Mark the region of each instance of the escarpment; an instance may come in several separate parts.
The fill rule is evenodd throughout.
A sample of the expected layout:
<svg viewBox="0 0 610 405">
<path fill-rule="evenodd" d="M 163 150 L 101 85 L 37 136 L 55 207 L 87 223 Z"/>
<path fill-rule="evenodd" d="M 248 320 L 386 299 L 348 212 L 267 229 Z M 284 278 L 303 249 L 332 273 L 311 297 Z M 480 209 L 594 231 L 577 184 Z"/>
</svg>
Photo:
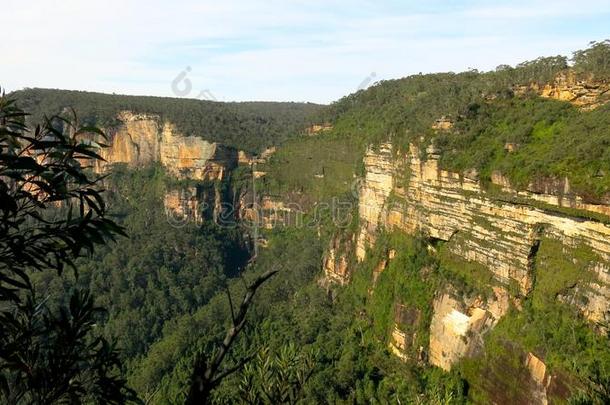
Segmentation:
<svg viewBox="0 0 610 405">
<path fill-rule="evenodd" d="M 599 213 L 608 213 L 608 206 L 596 204 L 584 204 L 579 197 L 561 199 L 554 195 L 542 195 L 529 192 L 511 192 L 505 189 L 507 196 L 496 195 L 483 189 L 478 180 L 443 170 L 439 166 L 438 155 L 433 147 L 428 147 L 426 160 L 420 160 L 420 152 L 413 144 L 407 152 L 395 156 L 391 144 L 382 144 L 377 151 L 370 148 L 365 157 L 366 176 L 360 192 L 359 213 L 361 225 L 357 243 L 358 260 L 364 259 L 367 247 L 373 243 L 378 229 L 398 229 L 410 234 L 422 233 L 430 238 L 445 241 L 451 252 L 465 260 L 479 263 L 489 269 L 498 281 L 507 285 L 515 281 L 524 295 L 531 290 L 533 281 L 532 266 L 538 244 L 543 237 L 555 238 L 568 246 L 587 246 L 597 258 L 590 266 L 600 269 L 600 281 L 607 277 L 610 254 L 610 226 L 600 221 L 568 215 L 554 208 L 567 207 Z M 522 198 L 514 201 L 504 198 L 512 195 Z"/>
<path fill-rule="evenodd" d="M 105 161 L 97 161 L 97 171 L 104 171 L 108 165 L 115 163 L 123 163 L 133 166 L 141 166 L 159 161 L 161 157 L 160 150 L 160 133 L 162 125 L 158 116 L 143 114 L 136 114 L 126 111 L 120 113 L 117 117 L 119 124 L 106 130 L 108 148 L 101 149 L 101 155 Z"/>
<path fill-rule="evenodd" d="M 132 167 L 143 167 L 154 163 L 162 165 L 170 176 L 177 180 L 188 180 L 197 183 L 183 186 L 177 184 L 169 187 L 163 200 L 165 211 L 172 223 L 176 225 L 183 225 L 188 222 L 200 223 L 206 218 L 217 220 L 225 214 L 229 207 L 223 207 L 222 204 L 232 205 L 232 201 L 226 201 L 226 197 L 214 183 L 222 182 L 228 179 L 232 170 L 240 163 L 245 164 L 249 163 L 249 159 L 245 153 L 215 142 L 209 142 L 198 136 L 185 136 L 179 132 L 173 123 L 161 120 L 159 116 L 150 114 L 138 114 L 123 110 L 117 117 L 118 124 L 106 129 L 108 147 L 100 150 L 104 161 L 98 161 L 95 170 L 99 172 L 106 172 L 112 164 L 122 163 Z"/>
<path fill-rule="evenodd" d="M 436 292 L 432 305 L 428 347 L 413 347 L 414 331 L 422 324 L 416 308 L 404 308 L 406 322 L 396 322 L 389 334 L 389 349 L 402 359 L 420 360 L 426 358 L 429 363 L 447 370 L 462 359 L 481 353 L 485 336 L 512 307 L 519 308 L 524 297 L 529 297 L 535 287 L 550 280 L 571 277 L 568 288 L 553 290 L 553 299 L 576 307 L 592 326 L 606 324 L 610 319 L 610 225 L 603 219 L 610 214 L 610 205 L 595 203 L 571 193 L 567 180 L 533 183 L 524 191 L 515 191 L 500 173 L 494 173 L 491 186 L 483 186 L 474 173 L 461 174 L 443 170 L 439 165 L 439 153 L 432 145 L 423 153 L 412 143 L 406 151 L 397 150 L 390 142 L 367 149 L 364 159 L 365 175 L 359 191 L 359 224 L 354 250 L 358 261 L 363 262 L 378 239 L 380 232 L 397 232 L 420 236 L 432 243 L 431 250 L 440 243 L 444 252 L 465 264 L 472 264 L 490 275 L 490 295 L 458 293 L 451 283 Z M 352 277 L 345 258 L 341 255 L 337 239 L 333 241 L 324 262 L 327 281 L 344 284 Z M 535 387 L 539 398 L 545 398 L 551 378 L 537 376 L 543 372 L 533 370 L 528 383 Z M 385 268 L 388 260 L 384 259 L 378 266 Z M 373 269 L 373 279 L 377 279 L 380 273 Z M 419 350 L 420 354 L 413 358 L 413 352 Z M 531 360 L 526 367 L 534 367 Z"/>
<path fill-rule="evenodd" d="M 199 180 L 222 180 L 225 173 L 238 165 L 238 152 L 234 149 L 215 142 L 209 142 L 200 137 L 194 136 L 185 136 L 179 132 L 173 124 L 167 121 L 163 122 L 158 116 L 147 114 L 137 114 L 125 111 L 118 115 L 119 124 L 106 130 L 108 138 L 109 147 L 102 149 L 102 156 L 106 162 L 100 162 L 96 169 L 103 172 L 109 164 L 118 163 L 124 163 L 136 167 L 156 162 L 161 163 L 175 178 Z"/>
</svg>

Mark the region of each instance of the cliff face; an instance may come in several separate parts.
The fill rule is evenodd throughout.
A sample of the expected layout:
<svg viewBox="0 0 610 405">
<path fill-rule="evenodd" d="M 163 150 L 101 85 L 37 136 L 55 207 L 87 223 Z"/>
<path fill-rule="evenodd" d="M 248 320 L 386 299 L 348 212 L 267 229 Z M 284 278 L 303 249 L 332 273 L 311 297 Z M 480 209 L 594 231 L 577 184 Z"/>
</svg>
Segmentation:
<svg viewBox="0 0 610 405">
<path fill-rule="evenodd" d="M 160 154 L 160 141 L 159 137 L 160 127 L 160 121 L 157 116 L 141 114 L 135 114 L 126 111 L 119 114 L 117 118 L 121 122 L 118 126 L 106 129 L 106 133 L 109 138 L 109 148 L 102 149 L 101 153 L 106 162 L 98 162 L 98 170 L 104 170 L 107 165 L 115 163 L 124 163 L 134 166 L 140 166 L 154 162 L 159 160 Z"/>
<path fill-rule="evenodd" d="M 168 173 L 178 179 L 188 179 L 198 181 L 223 181 L 237 165 L 240 158 L 247 159 L 245 153 L 239 153 L 234 149 L 193 136 L 183 136 L 171 122 L 162 122 L 158 116 L 147 114 L 136 114 L 126 111 L 118 115 L 119 124 L 106 130 L 109 147 L 101 150 L 101 155 L 106 161 L 97 163 L 96 171 L 105 172 L 111 164 L 122 163 L 134 167 L 140 167 L 157 162 L 164 166 Z M 205 215 L 215 218 L 221 214 L 222 197 L 217 189 L 210 189 L 200 185 L 175 188 L 168 191 L 164 197 L 164 207 L 169 220 L 176 226 L 181 226 L 188 222 L 201 223 Z"/>
<path fill-rule="evenodd" d="M 329 247 L 323 260 L 324 279 L 328 282 L 343 285 L 348 284 L 350 280 L 349 263 L 348 263 L 350 254 L 353 250 L 353 241 L 349 240 L 345 241 L 337 236 L 332 239 Z"/>
<path fill-rule="evenodd" d="M 119 125 L 106 129 L 108 137 L 109 148 L 102 149 L 102 156 L 106 161 L 99 164 L 96 170 L 103 171 L 109 164 L 118 163 L 124 163 L 134 167 L 142 166 L 150 163 L 159 162 L 164 166 L 177 178 L 187 178 L 197 180 L 221 180 L 227 171 L 236 166 L 238 161 L 238 151 L 217 143 L 210 143 L 199 137 L 191 136 L 185 136 L 179 133 L 174 125 L 168 122 L 162 122 L 158 116 L 147 114 L 136 114 L 125 111 L 118 115 Z"/>
<path fill-rule="evenodd" d="M 238 162 L 238 155 L 237 151 L 217 143 L 210 143 L 198 137 L 190 136 L 181 136 L 172 124 L 166 123 L 163 128 L 161 139 L 160 156 L 160 161 L 175 177 L 199 180 L 222 180 L 228 171 L 234 168 Z"/>
<path fill-rule="evenodd" d="M 447 370 L 464 356 L 470 356 L 479 352 L 483 347 L 482 336 L 493 327 L 508 310 L 510 306 L 510 301 L 507 291 L 495 286 L 493 297 L 486 300 L 481 297 L 468 298 L 456 295 L 453 291 L 440 292 L 433 302 L 433 316 L 430 328 L 429 357 L 430 363 Z"/>
<path fill-rule="evenodd" d="M 540 184 L 530 186 L 530 191 L 515 192 L 500 174 L 495 175 L 496 191 L 488 191 L 482 187 L 475 175 L 462 175 L 439 169 L 439 155 L 433 147 L 428 148 L 426 160 L 420 159 L 420 151 L 412 144 L 407 152 L 395 152 L 391 144 L 386 143 L 367 151 L 364 161 L 366 174 L 359 193 L 360 229 L 357 236 L 356 252 L 359 262 L 365 259 L 368 248 L 373 245 L 380 230 L 395 230 L 414 235 L 419 234 L 440 242 L 447 251 L 464 261 L 477 264 L 494 276 L 492 297 L 463 297 L 453 293 L 451 288 L 437 292 L 433 305 L 428 354 L 430 364 L 448 369 L 463 357 L 475 354 L 482 346 L 482 338 L 507 312 L 511 302 L 518 307 L 519 297 L 529 294 L 536 280 L 536 271 L 560 272 L 537 255 L 542 242 L 559 246 L 557 254 L 565 255 L 582 277 L 570 290 L 570 297 L 557 294 L 556 299 L 575 305 L 585 317 L 594 322 L 610 320 L 610 226 L 602 222 L 566 214 L 564 208 L 572 208 L 582 213 L 610 214 L 609 205 L 589 203 L 569 192 L 569 186 L 562 182 L 563 188 L 552 184 L 545 189 L 552 194 L 540 193 L 545 188 Z M 403 349 L 413 339 L 396 324 L 391 339 L 391 350 L 402 356 L 406 355 Z M 576 250 L 588 252 L 583 262 L 569 259 Z M 332 278 L 343 280 L 345 271 L 341 269 Z M 326 273 L 334 273 L 333 268 L 326 266 Z"/>
<path fill-rule="evenodd" d="M 203 218 L 202 213 L 202 209 L 196 187 L 185 187 L 187 188 L 171 190 L 166 193 L 164 197 L 164 207 L 166 214 L 171 220 L 172 224 L 179 226 L 191 220 L 198 224 L 202 222 Z"/>
<path fill-rule="evenodd" d="M 537 83 L 533 83 L 528 86 L 518 86 L 514 88 L 515 93 L 522 94 L 532 90 L 543 97 L 569 102 L 584 109 L 593 109 L 607 102 L 610 98 L 610 84 L 590 79 L 584 79 L 580 78 L 572 71 L 567 71 L 557 75 L 553 82 L 541 86 Z"/>
<path fill-rule="evenodd" d="M 357 255 L 360 261 L 364 258 L 366 248 L 374 241 L 377 228 L 397 229 L 413 234 L 420 232 L 432 238 L 447 242 L 451 252 L 467 260 L 480 263 L 492 271 L 497 280 L 507 284 L 512 280 L 516 281 L 525 295 L 532 287 L 532 262 L 541 238 L 548 237 L 559 240 L 568 246 L 586 245 L 599 259 L 592 265 L 603 279 L 607 277 L 610 257 L 610 227 L 600 222 L 573 217 L 553 211 L 552 207 L 572 207 L 599 213 L 608 213 L 609 206 L 582 203 L 582 199 L 560 198 L 556 196 L 511 191 L 512 195 L 521 197 L 517 202 L 510 202 L 486 192 L 477 180 L 439 169 L 438 156 L 433 148 L 428 148 L 426 161 L 420 161 L 419 150 L 412 145 L 407 153 L 394 158 L 391 145 L 383 144 L 378 151 L 369 150 L 365 158 L 366 176 L 360 194 L 359 212 L 362 225 L 358 239 Z"/>
</svg>

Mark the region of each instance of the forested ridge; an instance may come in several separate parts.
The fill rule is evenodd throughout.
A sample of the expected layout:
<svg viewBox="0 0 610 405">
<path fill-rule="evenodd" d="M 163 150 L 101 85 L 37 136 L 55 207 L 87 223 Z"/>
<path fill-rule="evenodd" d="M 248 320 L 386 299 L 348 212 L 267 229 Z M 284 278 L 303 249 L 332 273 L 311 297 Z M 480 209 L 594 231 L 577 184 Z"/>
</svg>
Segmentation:
<svg viewBox="0 0 610 405">
<path fill-rule="evenodd" d="M 349 242 L 358 228 L 357 188 L 365 149 L 390 140 L 404 153 L 410 143 L 437 148 L 443 168 L 460 172 L 475 168 L 484 186 L 489 183 L 492 171 L 501 171 L 516 189 L 524 189 L 536 178 L 568 178 L 575 191 L 596 203 L 610 192 L 610 103 L 586 112 L 566 102 L 541 98 L 534 90 L 517 95 L 516 85 L 549 84 L 561 73 L 573 72 L 584 80 L 610 81 L 610 43 L 600 42 L 568 58 L 559 56 L 526 62 L 515 67 L 503 66 L 492 72 L 440 73 L 383 81 L 327 106 L 296 103 L 221 103 L 193 100 L 111 95 L 61 90 L 29 89 L 10 94 L 31 114 L 31 123 L 72 106 L 83 123 L 112 126 L 119 110 L 156 114 L 176 124 L 185 135 L 195 135 L 244 150 L 259 151 L 274 144 L 280 146 L 270 160 L 257 168 L 267 174 L 254 182 L 260 194 L 277 201 L 302 203 L 305 227 L 283 226 L 260 230 L 261 240 L 253 241 L 250 224 L 222 227 L 208 219 L 202 223 L 171 224 L 163 208 L 164 194 L 184 184 L 197 185 L 197 180 L 177 181 L 160 164 L 137 168 L 115 165 L 99 187 L 106 205 L 102 213 L 121 232 L 74 259 L 75 269 L 61 272 L 27 269 L 34 291 L 52 313 L 70 306 L 75 292 L 87 291 L 104 312 L 94 314 L 94 335 L 116 343 L 116 362 L 107 369 L 120 379 L 119 390 L 134 389 L 126 398 L 136 403 L 175 404 L 187 401 L 194 365 L 202 354 L 217 353 L 235 316 L 234 302 L 245 293 L 250 282 L 270 270 L 279 271 L 261 286 L 247 315 L 247 324 L 231 349 L 225 364 L 237 370 L 214 387 L 211 403 L 333 403 L 358 404 L 383 403 L 446 404 L 489 403 L 485 389 L 502 391 L 508 401 L 521 399 L 523 376 L 509 373 L 523 351 L 543 352 L 550 372 L 565 376 L 572 386 L 561 400 L 577 404 L 603 404 L 610 396 L 610 348 L 607 334 L 599 334 L 571 307 L 556 300 L 559 290 L 573 288 L 578 260 L 589 260 L 576 246 L 571 251 L 544 240 L 539 253 L 553 260 L 540 270 L 538 284 L 519 310 L 512 308 L 487 338 L 482 356 L 460 362 L 449 373 L 426 364 L 425 350 L 412 353 L 412 360 L 403 362 L 387 349 L 397 300 L 420 311 L 423 322 L 415 333 L 417 346 L 426 347 L 435 291 L 448 282 L 455 286 L 457 295 L 490 294 L 490 275 L 468 261 L 457 261 L 440 243 L 421 233 L 409 236 L 383 229 L 364 262 L 358 263 L 352 251 L 348 263 L 354 276 L 349 286 L 327 287 L 321 269 L 330 243 L 338 234 Z M 240 167 L 220 182 L 207 186 L 227 188 L 234 197 L 251 190 L 250 168 Z M 350 202 L 349 221 L 338 228 L 330 212 L 313 209 L 329 201 Z M 313 122 L 330 122 L 334 128 L 313 136 L 303 136 L 302 129 Z M 371 278 L 391 250 L 396 254 L 371 291 Z M 444 132 L 430 128 L 441 116 L 452 120 L 453 126 Z M 506 151 L 506 143 L 520 145 L 514 153 Z M 258 254 L 253 261 L 253 243 L 259 243 Z M 489 387 L 493 378 L 502 384 Z"/>
<path fill-rule="evenodd" d="M 311 123 L 311 118 L 322 106 L 311 103 L 281 102 L 221 102 L 182 98 L 117 95 L 80 91 L 32 88 L 13 92 L 11 96 L 17 98 L 21 106 L 29 112 L 31 121 L 39 124 L 45 115 L 50 116 L 63 113 L 72 108 L 82 122 L 107 128 L 117 124 L 117 114 L 122 111 L 151 114 L 155 115 L 176 125 L 179 131 L 187 136 L 192 135 L 251 152 L 259 152 L 267 147 L 276 145 L 303 132 L 304 128 Z"/>
</svg>

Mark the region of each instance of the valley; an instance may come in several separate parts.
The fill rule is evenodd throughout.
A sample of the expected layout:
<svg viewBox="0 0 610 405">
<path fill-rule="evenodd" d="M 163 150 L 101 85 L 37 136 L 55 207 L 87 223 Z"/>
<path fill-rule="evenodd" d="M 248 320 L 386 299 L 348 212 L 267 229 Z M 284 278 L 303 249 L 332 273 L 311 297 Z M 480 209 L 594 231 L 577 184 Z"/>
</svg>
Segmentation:
<svg viewBox="0 0 610 405">
<path fill-rule="evenodd" d="M 610 71 L 596 68 L 593 62 L 610 58 L 610 46 L 604 41 L 591 59 L 544 58 L 488 72 L 437 73 L 383 81 L 325 106 L 306 103 L 230 103 L 108 95 L 34 88 L 12 94 L 39 121 L 44 113 L 62 113 L 72 106 L 79 117 L 100 127 L 106 135 L 87 140 L 107 144 L 89 170 L 102 176 L 109 213 L 129 234 L 78 260 L 79 278 L 67 272 L 57 279 L 34 273 L 34 282 L 59 306 L 76 285 L 89 289 L 108 314 L 100 327 L 104 336 L 116 338 L 127 382 L 147 404 L 183 403 L 196 354 L 217 347 L 233 314 L 228 298 L 243 296 L 247 282 L 270 269 L 279 270 L 258 292 L 242 335 L 232 349 L 231 365 L 250 355 L 252 364 L 223 380 L 214 391 L 214 403 L 259 403 L 266 390 L 281 389 L 281 378 L 258 381 L 255 376 L 273 356 L 291 353 L 295 360 L 282 370 L 289 376 L 307 375 L 293 403 L 535 404 L 604 403 L 610 390 Z"/>
</svg>

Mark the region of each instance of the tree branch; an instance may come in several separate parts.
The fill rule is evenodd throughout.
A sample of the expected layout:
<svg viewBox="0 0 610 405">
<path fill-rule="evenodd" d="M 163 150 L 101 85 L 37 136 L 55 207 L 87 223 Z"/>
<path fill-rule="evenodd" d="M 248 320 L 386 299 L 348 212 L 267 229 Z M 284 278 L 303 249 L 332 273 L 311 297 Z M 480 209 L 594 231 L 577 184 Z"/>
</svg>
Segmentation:
<svg viewBox="0 0 610 405">
<path fill-rule="evenodd" d="M 256 292 L 261 285 L 278 272 L 275 268 L 264 273 L 255 279 L 247 288 L 236 315 L 234 314 L 232 302 L 230 302 L 232 319 L 232 325 L 227 331 L 218 351 L 209 363 L 205 357 L 198 358 L 195 363 L 188 396 L 185 403 L 190 405 L 199 404 L 205 404 L 209 403 L 210 395 L 211 391 L 227 376 L 237 371 L 252 359 L 253 355 L 247 356 L 239 361 L 236 365 L 225 370 L 219 371 L 224 360 L 235 340 L 246 324 L 246 316 Z"/>
</svg>

